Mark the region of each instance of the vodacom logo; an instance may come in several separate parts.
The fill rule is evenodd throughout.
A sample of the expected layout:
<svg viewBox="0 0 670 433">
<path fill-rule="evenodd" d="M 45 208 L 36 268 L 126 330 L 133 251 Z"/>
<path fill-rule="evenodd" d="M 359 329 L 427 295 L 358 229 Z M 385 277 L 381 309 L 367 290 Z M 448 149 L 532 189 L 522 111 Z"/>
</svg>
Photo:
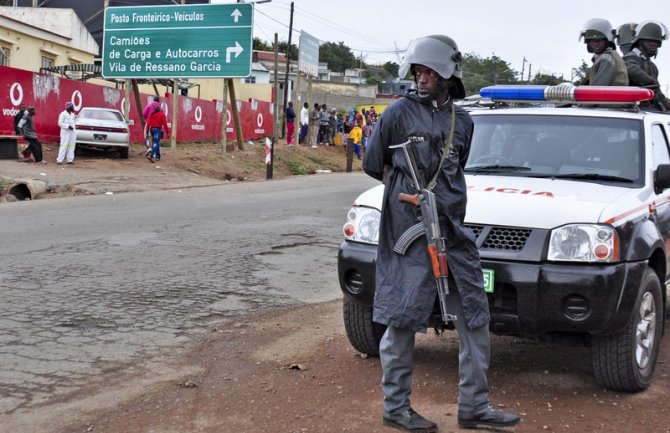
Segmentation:
<svg viewBox="0 0 670 433">
<path fill-rule="evenodd" d="M 231 123 L 232 115 L 230 110 L 226 109 L 226 125 L 230 125 Z"/>
<path fill-rule="evenodd" d="M 200 106 L 197 106 L 195 110 L 194 116 L 197 123 L 201 123 L 200 122 L 202 118 L 202 110 Z"/>
<path fill-rule="evenodd" d="M 262 126 L 263 122 L 263 117 L 262 113 L 258 113 L 257 118 L 257 126 L 260 127 Z"/>
<path fill-rule="evenodd" d="M 12 105 L 16 106 L 21 104 L 23 100 L 23 91 L 22 87 L 19 83 L 15 82 L 10 88 L 10 94 L 9 94 Z"/>
<path fill-rule="evenodd" d="M 75 90 L 72 94 L 70 101 L 72 102 L 76 111 L 79 111 L 81 108 L 83 103 L 83 99 L 81 94 L 79 90 Z"/>
</svg>

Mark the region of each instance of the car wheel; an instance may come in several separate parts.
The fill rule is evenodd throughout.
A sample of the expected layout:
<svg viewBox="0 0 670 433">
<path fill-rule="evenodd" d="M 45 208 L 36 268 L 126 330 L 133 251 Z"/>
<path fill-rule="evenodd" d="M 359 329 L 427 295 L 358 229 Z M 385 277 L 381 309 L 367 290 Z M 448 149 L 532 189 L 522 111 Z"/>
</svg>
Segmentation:
<svg viewBox="0 0 670 433">
<path fill-rule="evenodd" d="M 119 150 L 120 158 L 124 159 L 128 159 L 129 153 L 129 148 L 127 147 L 120 147 Z"/>
<path fill-rule="evenodd" d="M 383 335 L 386 330 L 386 326 L 377 323 L 372 320 L 372 307 L 367 305 L 361 304 L 345 296 L 343 302 L 343 314 L 345 330 L 349 341 L 354 348 L 360 352 L 372 356 L 379 356 L 379 344 Z"/>
<path fill-rule="evenodd" d="M 629 392 L 638 392 L 647 388 L 651 382 L 659 350 L 663 321 L 663 306 L 658 276 L 647 267 L 638 294 L 630 323 L 623 332 L 614 335 L 595 337 L 592 342 L 592 364 L 595 377 L 599 385 L 611 390 Z"/>
</svg>

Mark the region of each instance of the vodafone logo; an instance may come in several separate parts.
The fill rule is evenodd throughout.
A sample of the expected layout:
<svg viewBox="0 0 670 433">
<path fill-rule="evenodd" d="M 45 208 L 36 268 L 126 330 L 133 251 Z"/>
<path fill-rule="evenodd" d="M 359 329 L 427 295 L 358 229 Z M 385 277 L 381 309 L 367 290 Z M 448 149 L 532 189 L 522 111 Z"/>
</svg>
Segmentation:
<svg viewBox="0 0 670 433">
<path fill-rule="evenodd" d="M 257 126 L 260 127 L 262 126 L 263 122 L 263 117 L 262 113 L 258 113 L 257 118 Z"/>
<path fill-rule="evenodd" d="M 73 104 L 76 111 L 78 111 L 82 108 L 83 100 L 82 96 L 80 91 L 76 90 L 72 93 L 70 100 Z"/>
<path fill-rule="evenodd" d="M 196 122 L 199 123 L 202 119 L 202 110 L 200 106 L 197 106 L 194 114 Z"/>
<path fill-rule="evenodd" d="M 231 123 L 232 116 L 231 111 L 227 109 L 226 112 L 226 125 L 230 125 Z"/>
<path fill-rule="evenodd" d="M 22 103 L 23 99 L 23 91 L 22 86 L 18 83 L 14 82 L 10 88 L 9 96 L 10 96 L 11 103 L 14 105 L 19 105 Z"/>
</svg>

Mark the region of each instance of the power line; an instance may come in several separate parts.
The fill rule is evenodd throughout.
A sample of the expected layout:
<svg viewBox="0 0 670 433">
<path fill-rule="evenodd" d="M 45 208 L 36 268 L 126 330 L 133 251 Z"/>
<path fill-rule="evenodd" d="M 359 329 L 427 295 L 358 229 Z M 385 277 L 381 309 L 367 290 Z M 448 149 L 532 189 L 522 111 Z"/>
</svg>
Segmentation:
<svg viewBox="0 0 670 433">
<path fill-rule="evenodd" d="M 363 41 L 367 42 L 382 48 L 347 47 L 353 52 L 362 52 L 368 54 L 392 54 L 397 55 L 406 51 L 395 48 L 390 48 L 388 44 L 377 40 L 368 36 L 324 18 L 322 15 L 314 13 L 302 8 L 295 8 L 294 13 L 312 22 L 316 22 L 324 26 L 345 34 L 352 36 Z M 263 8 L 271 7 L 277 10 L 284 10 L 288 15 L 290 6 L 289 2 L 275 0 L 273 3 L 263 4 Z M 280 25 L 283 31 L 289 27 L 282 22 L 262 11 L 257 6 L 255 10 L 258 14 Z M 272 39 L 266 34 L 264 30 L 258 22 L 254 23 L 268 39 Z M 294 31 L 299 34 L 302 32 L 294 24 Z M 336 42 L 323 40 L 319 39 L 320 43 L 327 42 Z M 268 28 L 267 24 L 262 27 Z M 277 16 L 276 12 L 272 15 Z"/>
</svg>

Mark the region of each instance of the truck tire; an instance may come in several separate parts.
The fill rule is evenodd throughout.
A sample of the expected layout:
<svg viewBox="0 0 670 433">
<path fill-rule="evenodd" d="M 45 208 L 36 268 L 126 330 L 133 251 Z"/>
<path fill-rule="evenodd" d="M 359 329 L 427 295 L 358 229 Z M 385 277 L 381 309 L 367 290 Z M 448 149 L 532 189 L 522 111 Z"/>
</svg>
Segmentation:
<svg viewBox="0 0 670 433">
<path fill-rule="evenodd" d="M 350 299 L 345 296 L 343 302 L 343 314 L 345 330 L 349 341 L 356 350 L 370 356 L 379 356 L 379 344 L 383 335 L 386 330 L 386 326 L 373 322 L 372 317 L 372 307 L 358 303 Z"/>
<path fill-rule="evenodd" d="M 626 392 L 638 392 L 647 388 L 651 382 L 659 350 L 663 323 L 663 315 L 664 309 L 662 301 L 660 285 L 658 277 L 651 269 L 647 268 L 644 274 L 630 322 L 623 332 L 613 335 L 595 337 L 592 339 L 591 354 L 593 371 L 597 383 L 607 389 Z"/>
</svg>

